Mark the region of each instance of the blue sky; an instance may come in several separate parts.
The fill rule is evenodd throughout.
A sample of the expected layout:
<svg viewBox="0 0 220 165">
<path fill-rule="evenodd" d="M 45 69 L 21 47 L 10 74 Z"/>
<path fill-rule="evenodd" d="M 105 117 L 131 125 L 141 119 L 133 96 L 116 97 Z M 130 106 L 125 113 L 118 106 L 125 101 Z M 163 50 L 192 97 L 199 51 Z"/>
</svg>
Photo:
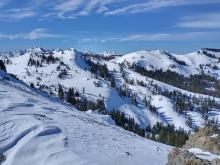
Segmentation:
<svg viewBox="0 0 220 165">
<path fill-rule="evenodd" d="M 182 53 L 194 51 L 204 47 L 220 48 L 220 0 L 49 0 L 0 0 L 0 51 L 23 49 L 37 46 L 41 46 L 45 48 L 68 48 L 73 47 L 82 51 L 87 50 L 96 52 L 111 51 L 115 51 L 120 54 L 143 49 L 163 49 L 178 53 Z"/>
</svg>

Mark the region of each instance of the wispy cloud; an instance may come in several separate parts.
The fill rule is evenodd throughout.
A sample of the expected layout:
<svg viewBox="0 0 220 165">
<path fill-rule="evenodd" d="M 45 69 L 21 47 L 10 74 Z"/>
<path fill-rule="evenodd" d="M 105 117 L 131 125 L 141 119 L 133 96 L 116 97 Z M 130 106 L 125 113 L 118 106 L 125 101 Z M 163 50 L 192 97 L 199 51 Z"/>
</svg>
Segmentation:
<svg viewBox="0 0 220 165">
<path fill-rule="evenodd" d="M 0 34 L 0 39 L 8 39 L 12 40 L 17 39 L 22 39 L 33 40 L 47 38 L 58 38 L 63 36 L 55 34 L 48 33 L 46 29 L 40 28 L 36 28 L 38 29 L 35 29 L 30 32 L 26 33 L 10 34 Z"/>
<path fill-rule="evenodd" d="M 216 38 L 216 36 L 220 36 L 220 32 L 185 32 L 181 33 L 167 33 L 149 34 L 136 34 L 130 35 L 126 37 L 120 39 L 119 41 L 123 42 L 128 41 L 183 41 L 202 40 L 206 39 L 207 40 L 211 39 L 211 40 Z"/>
<path fill-rule="evenodd" d="M 151 34 L 147 33 L 139 34 L 131 34 L 126 36 L 122 36 L 113 38 L 107 38 L 109 37 L 103 38 L 86 38 L 79 41 L 77 42 L 80 43 L 96 43 L 115 42 L 145 42 L 164 41 L 193 41 L 212 40 L 216 40 L 219 36 L 220 38 L 220 31 L 210 32 L 212 31 L 208 32 L 195 32 L 169 33 L 157 33 Z"/>
<path fill-rule="evenodd" d="M 15 8 L 11 9 L 3 10 L 4 11 L 0 12 L 0 19 L 3 20 L 18 20 L 26 18 L 35 16 L 36 14 L 36 12 L 31 9 L 33 8 Z"/>
<path fill-rule="evenodd" d="M 202 0 L 198 1 L 186 0 L 141 0 L 137 1 L 123 0 L 89 0 L 91 1 L 85 0 L 64 0 L 60 1 L 56 1 L 53 5 L 52 9 L 54 10 L 49 13 L 54 13 L 56 17 L 63 19 L 75 19 L 80 16 L 85 16 L 96 13 L 107 15 L 114 15 L 139 13 L 148 12 L 154 10 L 160 9 L 161 8 L 179 6 L 188 5 L 192 5 L 211 4 L 220 3 L 220 1 L 218 0 Z"/>
<path fill-rule="evenodd" d="M 112 11 L 105 12 L 105 15 L 116 15 L 130 13 L 130 14 L 137 13 L 147 12 L 158 9 L 168 7 L 180 6 L 187 5 L 198 5 L 205 4 L 220 3 L 220 1 L 218 0 L 202 0 L 198 1 L 186 0 L 150 0 L 148 1 L 146 3 L 146 1 L 138 3 L 136 3 L 126 6 L 120 7 L 116 9 L 110 10 Z"/>
<path fill-rule="evenodd" d="M 64 0 L 57 3 L 55 3 L 53 7 L 53 12 L 50 12 L 56 14 L 57 17 L 63 19 L 74 19 L 80 16 L 86 16 L 92 13 L 101 13 L 106 12 L 108 8 L 107 9 L 106 5 L 114 3 L 118 3 L 122 1 L 120 0 L 93 0 L 89 1 L 85 0 Z"/>
<path fill-rule="evenodd" d="M 179 27 L 192 28 L 220 28 L 220 12 L 218 13 L 211 13 L 199 15 L 194 16 L 190 16 L 182 18 L 180 22 L 177 23 L 178 28 Z"/>
<path fill-rule="evenodd" d="M 12 0 L 1 0 L 0 3 L 0 8 L 1 8 L 10 2 Z"/>
<path fill-rule="evenodd" d="M 78 41 L 79 44 L 88 43 L 104 43 L 114 41 L 118 41 L 121 39 L 119 38 L 85 38 L 83 39 Z"/>
<path fill-rule="evenodd" d="M 28 33 L 25 33 L 27 34 L 23 37 L 26 39 L 34 40 L 34 39 L 49 38 L 58 38 L 62 36 L 60 35 L 48 33 L 46 29 L 40 28 L 36 28 L 38 29 L 35 29 L 32 31 Z"/>
<path fill-rule="evenodd" d="M 161 9 L 162 8 L 173 7 L 177 6 L 190 5 L 213 4 L 219 4 L 220 2 L 219 0 L 194 0 L 196 1 L 190 0 L 139 0 L 135 1 L 127 0 L 55 0 L 51 1 L 45 0 L 31 0 L 29 4 L 23 5 L 27 8 L 4 10 L 0 11 L 0 18 L 5 20 L 10 19 L 18 19 L 16 20 L 32 17 L 38 15 L 39 19 L 42 20 L 54 18 L 65 19 L 75 19 L 82 16 L 87 16 L 93 14 L 101 14 L 110 16 L 111 15 L 131 14 L 147 12 Z M 0 0 L 0 8 L 6 5 L 10 0 Z"/>
</svg>

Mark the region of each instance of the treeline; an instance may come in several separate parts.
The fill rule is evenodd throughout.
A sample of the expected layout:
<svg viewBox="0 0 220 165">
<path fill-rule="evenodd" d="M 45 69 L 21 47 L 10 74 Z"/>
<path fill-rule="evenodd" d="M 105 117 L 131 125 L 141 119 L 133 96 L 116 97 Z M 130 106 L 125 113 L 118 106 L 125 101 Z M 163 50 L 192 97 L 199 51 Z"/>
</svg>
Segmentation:
<svg viewBox="0 0 220 165">
<path fill-rule="evenodd" d="M 220 89 L 219 83 L 216 78 L 210 76 L 203 73 L 198 75 L 191 75 L 188 77 L 186 77 L 182 75 L 168 69 L 167 71 L 163 71 L 162 69 L 156 70 L 147 70 L 144 68 L 134 64 L 134 65 L 131 66 L 131 69 L 141 74 L 142 75 L 152 78 L 159 81 L 164 82 L 171 85 L 176 87 L 182 89 L 196 93 L 198 93 L 212 96 L 216 97 L 220 97 L 220 90 L 208 90 L 209 88 L 216 87 Z"/>
<path fill-rule="evenodd" d="M 81 53 L 84 58 L 90 58 L 90 56 L 91 56 L 96 59 L 99 60 L 101 60 L 99 59 L 109 61 L 115 59 L 116 56 L 120 56 L 119 55 L 115 55 L 105 56 L 101 54 L 94 54 L 82 52 Z"/>
<path fill-rule="evenodd" d="M 71 104 L 75 106 L 78 110 L 82 111 L 93 110 L 99 110 L 97 111 L 101 112 L 105 111 L 105 106 L 104 99 L 102 98 L 100 98 L 95 101 L 88 100 L 87 98 L 82 96 L 78 91 L 73 89 L 74 88 L 68 88 L 67 90 L 61 85 L 59 85 L 58 90 L 58 97 L 62 100 L 66 101 Z M 84 92 L 84 89 L 83 90 Z"/>
<path fill-rule="evenodd" d="M 139 135 L 140 136 L 145 137 L 145 129 L 141 128 L 138 124 L 136 124 L 133 118 L 126 116 L 123 112 L 117 111 L 114 109 L 112 110 L 114 111 L 108 112 L 106 110 L 105 114 L 107 114 L 111 116 L 111 117 L 115 122 L 117 126 L 124 128 L 124 129 L 132 132 Z"/>
<path fill-rule="evenodd" d="M 28 62 L 28 66 L 42 67 L 42 60 L 38 60 L 34 59 L 31 57 Z"/>
<path fill-rule="evenodd" d="M 188 139 L 189 132 L 183 131 L 185 130 L 181 128 L 177 129 L 179 130 L 175 129 L 174 125 L 169 125 L 171 124 L 166 125 L 166 126 L 161 123 L 158 123 L 152 127 L 148 126 L 147 128 L 146 126 L 146 133 L 147 131 L 146 137 L 155 141 L 159 141 L 158 142 L 170 145 L 177 147 L 182 147 Z"/>
<path fill-rule="evenodd" d="M 58 59 L 60 58 L 54 57 L 52 53 L 51 52 L 48 56 L 48 54 L 36 55 L 37 57 L 36 59 L 32 57 L 32 54 L 28 62 L 28 66 L 42 67 L 43 65 L 43 63 L 49 64 L 51 63 L 55 63 L 61 60 Z"/>
<path fill-rule="evenodd" d="M 150 126 L 148 126 L 144 128 L 140 127 L 139 125 L 135 123 L 134 119 L 130 117 L 125 115 L 125 113 L 118 111 L 114 110 L 110 112 L 106 112 L 104 113 L 110 115 L 115 122 L 117 126 L 119 126 L 140 136 L 162 143 L 170 145 L 177 147 L 182 147 L 188 139 L 189 132 L 184 131 L 184 129 L 180 128 L 179 129 L 175 129 L 174 125 L 166 125 L 166 126 L 161 123 L 158 123 L 152 127 Z"/>
<path fill-rule="evenodd" d="M 85 62 L 90 66 L 90 71 L 97 76 L 99 76 L 105 79 L 110 81 L 112 77 L 112 76 L 109 72 L 106 64 L 100 65 L 102 64 L 96 63 L 95 63 L 89 59 L 88 58 L 84 58 Z"/>
</svg>

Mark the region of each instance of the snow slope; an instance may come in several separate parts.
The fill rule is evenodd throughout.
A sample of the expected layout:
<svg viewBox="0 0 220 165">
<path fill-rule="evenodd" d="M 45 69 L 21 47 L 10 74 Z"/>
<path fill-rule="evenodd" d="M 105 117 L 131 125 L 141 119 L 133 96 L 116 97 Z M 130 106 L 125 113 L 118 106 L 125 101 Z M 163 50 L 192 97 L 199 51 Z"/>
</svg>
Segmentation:
<svg viewBox="0 0 220 165">
<path fill-rule="evenodd" d="M 213 69 L 214 66 L 220 67 L 219 59 L 219 52 L 216 52 L 204 49 L 202 49 L 197 52 L 195 52 L 187 54 L 180 55 L 169 53 L 165 51 L 161 50 L 154 50 L 133 52 L 133 53 L 126 54 L 113 60 L 114 62 L 119 63 L 124 63 L 128 65 L 137 64 L 135 65 L 141 66 L 148 70 L 155 70 L 161 69 L 164 71 L 168 70 L 174 71 L 180 74 L 187 76 L 191 74 L 199 74 L 203 71 L 208 74 L 212 76 L 217 76 L 215 77 L 220 78 L 220 70 L 218 69 Z M 209 54 L 213 55 L 213 57 L 206 55 Z M 210 64 L 210 66 L 204 66 L 208 64 Z M 203 68 L 200 67 L 203 66 Z"/>
<path fill-rule="evenodd" d="M 44 94 L 31 89 L 24 84 L 11 77 L 3 72 L 0 72 L 0 152 L 6 156 L 6 160 L 2 165 L 30 165 L 28 164 L 37 165 L 58 165 L 63 164 L 70 165 L 131 165 L 135 164 L 144 165 L 156 165 L 165 164 L 168 152 L 171 150 L 171 147 L 142 138 L 132 133 L 126 131 L 114 125 L 114 123 L 108 116 L 98 115 L 92 112 L 84 113 L 78 111 L 72 107 L 62 102 L 55 98 L 50 98 Z"/>
<path fill-rule="evenodd" d="M 33 52 L 37 52 L 40 54 L 39 47 L 31 52 L 27 51 L 24 55 L 16 55 L 11 58 L 12 64 L 7 65 L 7 71 L 15 75 L 26 83 L 28 84 L 33 83 L 37 86 L 37 84 L 46 84 L 55 94 L 58 92 L 53 89 L 58 87 L 59 83 L 67 88 L 72 87 L 78 91 L 83 95 L 87 98 L 96 101 L 101 95 L 101 98 L 104 97 L 106 105 L 107 110 L 111 111 L 114 108 L 126 113 L 129 116 L 135 119 L 137 123 L 144 126 L 150 124 L 156 124 L 157 121 L 162 123 L 162 119 L 157 119 L 156 115 L 152 114 L 147 108 L 141 107 L 134 107 L 128 99 L 124 99 L 119 96 L 117 91 L 110 87 L 110 83 L 100 78 L 96 79 L 86 68 L 88 67 L 80 56 L 82 55 L 74 49 L 70 49 L 62 51 L 56 50 L 53 51 L 55 57 L 60 59 L 71 68 L 68 71 L 68 76 L 64 79 L 58 78 L 59 70 L 58 72 L 56 68 L 59 66 L 59 62 L 52 64 L 46 64 L 42 67 L 28 66 L 28 62 L 31 56 L 37 58 Z M 100 87 L 95 86 L 95 82 L 100 83 Z M 86 92 L 83 94 L 83 88 Z M 119 69 L 118 65 L 113 67 L 118 67 L 117 70 Z M 121 75 L 118 75 L 120 79 Z"/>
<path fill-rule="evenodd" d="M 179 91 L 184 94 L 194 96 L 198 98 L 207 98 L 207 96 L 182 90 L 165 83 L 143 76 L 127 68 L 123 68 L 125 74 L 125 78 L 129 80 L 134 80 L 134 84 L 130 84 L 126 82 L 120 70 L 120 64 L 123 63 L 126 65 L 138 64 L 148 69 L 161 69 L 165 70 L 169 69 L 185 75 L 196 74 L 200 74 L 202 68 L 206 73 L 217 76 L 220 75 L 220 70 L 215 70 L 211 67 L 215 65 L 219 66 L 218 59 L 213 57 L 207 56 L 204 52 L 215 54 L 218 58 L 218 53 L 205 49 L 197 52 L 184 55 L 179 55 L 168 53 L 162 50 L 141 51 L 115 57 L 115 59 L 109 61 L 101 59 L 95 59 L 91 53 L 91 58 L 95 63 L 106 64 L 109 71 L 115 77 L 117 89 L 124 86 L 130 91 L 137 96 L 137 105 L 132 104 L 131 100 L 125 97 L 119 96 L 117 90 L 111 87 L 109 82 L 100 77 L 96 77 L 89 71 L 89 67 L 81 56 L 83 54 L 74 49 L 63 50 L 59 49 L 55 50 L 45 50 L 41 48 L 34 48 L 23 51 L 22 53 L 16 52 L 15 53 L 2 58 L 11 61 L 6 63 L 7 71 L 15 75 L 27 84 L 33 83 L 38 89 L 41 85 L 45 85 L 49 88 L 44 90 L 57 96 L 57 90 L 59 83 L 66 88 L 66 89 L 72 87 L 79 92 L 82 96 L 94 101 L 100 98 L 104 99 L 107 111 L 111 111 L 113 109 L 123 112 L 129 117 L 134 118 L 136 123 L 144 127 L 147 125 L 153 125 L 159 122 L 166 124 L 174 124 L 176 128 L 181 127 L 188 131 L 190 129 L 186 122 L 187 120 L 185 115 L 180 115 L 176 113 L 174 106 L 175 103 L 170 99 L 159 94 L 153 92 L 155 84 L 163 90 L 174 91 Z M 51 54 L 60 60 L 57 62 L 48 64 L 44 62 L 42 67 L 28 66 L 28 62 L 30 58 L 37 59 L 41 59 L 43 54 L 47 55 Z M 195 111 L 187 112 L 187 116 L 191 117 L 194 125 L 197 126 L 203 126 L 205 122 L 200 112 Z M 159 115 L 157 115 L 148 109 L 143 102 L 144 97 L 152 102 L 152 103 L 158 110 Z M 209 120 L 220 118 L 220 112 L 217 108 L 209 113 Z M 63 78 L 59 78 L 60 70 L 57 69 L 58 67 L 63 68 L 68 67 L 67 71 L 68 75 Z M 138 84 L 137 81 L 142 81 L 147 84 L 147 87 L 143 87 Z M 220 98 L 215 98 L 215 101 L 220 101 Z M 60 65 L 61 61 L 66 65 Z M 99 87 L 98 87 L 94 84 L 99 84 Z M 204 66 L 209 64 L 212 66 Z"/>
</svg>

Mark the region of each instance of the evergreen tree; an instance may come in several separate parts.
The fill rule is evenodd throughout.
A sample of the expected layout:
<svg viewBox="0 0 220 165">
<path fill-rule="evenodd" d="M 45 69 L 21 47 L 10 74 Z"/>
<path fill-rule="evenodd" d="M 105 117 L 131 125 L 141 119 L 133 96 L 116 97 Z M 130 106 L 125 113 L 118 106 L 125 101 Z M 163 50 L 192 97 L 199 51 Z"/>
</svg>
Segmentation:
<svg viewBox="0 0 220 165">
<path fill-rule="evenodd" d="M 111 87 L 115 88 L 116 85 L 114 77 L 112 77 L 111 80 Z"/>
<path fill-rule="evenodd" d="M 35 87 L 34 83 L 30 83 L 30 87 L 32 88 L 36 88 Z"/>
<path fill-rule="evenodd" d="M 58 96 L 62 101 L 64 98 L 64 92 L 62 87 L 59 83 L 58 92 Z"/>
<path fill-rule="evenodd" d="M 69 88 L 67 94 L 66 98 L 67 102 L 68 102 L 74 105 L 76 102 L 74 95 L 74 89 L 73 88 Z"/>
<path fill-rule="evenodd" d="M 1 59 L 0 62 L 0 70 L 2 70 L 6 72 L 6 68 L 3 61 Z"/>
</svg>

